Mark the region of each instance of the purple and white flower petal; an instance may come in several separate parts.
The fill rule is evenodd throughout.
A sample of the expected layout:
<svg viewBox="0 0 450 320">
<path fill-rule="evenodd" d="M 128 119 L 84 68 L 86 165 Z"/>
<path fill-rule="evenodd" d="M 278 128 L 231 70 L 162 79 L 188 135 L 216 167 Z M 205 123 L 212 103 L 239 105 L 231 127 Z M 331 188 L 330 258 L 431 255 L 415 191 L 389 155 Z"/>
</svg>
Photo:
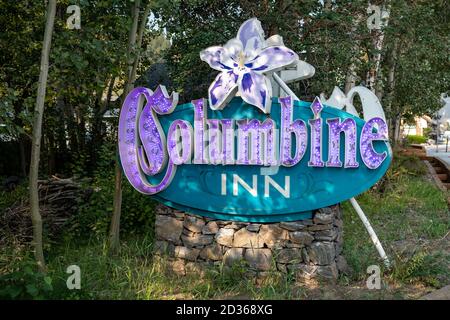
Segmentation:
<svg viewBox="0 0 450 320">
<path fill-rule="evenodd" d="M 279 35 L 273 35 L 271 36 L 265 40 L 265 46 L 263 47 L 280 46 L 284 46 L 283 38 Z"/>
<path fill-rule="evenodd" d="M 211 47 L 201 52 L 201 59 L 206 62 L 213 68 L 221 72 L 216 78 L 209 88 L 209 99 L 211 108 L 215 110 L 223 108 L 236 93 L 242 97 L 244 101 L 257 107 L 266 113 L 270 112 L 272 89 L 270 80 L 264 74 L 273 72 L 294 64 L 298 63 L 299 59 L 297 54 L 283 45 L 282 37 L 275 35 L 264 41 L 264 32 L 259 21 L 255 17 L 244 22 L 239 29 L 237 37 L 230 40 L 222 47 Z"/>
<path fill-rule="evenodd" d="M 253 60 L 246 62 L 245 66 L 251 69 L 256 72 L 261 73 L 265 73 L 271 71 L 275 71 L 282 68 L 290 65 L 299 60 L 298 55 L 292 50 L 286 47 L 282 46 L 273 46 L 263 49 Z"/>
<path fill-rule="evenodd" d="M 245 53 L 248 58 L 251 59 L 257 55 L 261 51 L 265 44 L 264 37 L 264 32 L 261 25 L 260 21 L 255 18 L 253 18 L 244 22 L 239 29 L 238 33 L 237 38 L 242 44 Z"/>
<path fill-rule="evenodd" d="M 269 79 L 263 75 L 252 71 L 251 71 L 242 75 L 242 79 L 238 82 L 239 86 L 239 91 L 243 100 L 247 103 L 255 106 L 265 113 L 270 113 L 271 102 L 272 90 L 271 84 Z"/>
<path fill-rule="evenodd" d="M 201 60 L 207 62 L 210 66 L 212 68 L 219 71 L 225 71 L 233 69 L 233 63 L 228 54 L 226 48 L 218 46 L 214 46 L 206 49 L 200 52 L 200 56 Z"/>
<path fill-rule="evenodd" d="M 233 66 L 237 66 L 235 64 L 237 63 L 240 56 L 243 52 L 243 47 L 241 41 L 235 38 L 233 38 L 228 41 L 224 46 L 227 58 L 231 59 L 230 60 L 229 65 Z"/>
<path fill-rule="evenodd" d="M 231 99 L 235 94 L 238 88 L 237 84 L 238 76 L 231 71 L 219 73 L 215 79 L 210 86 L 208 92 L 211 109 L 216 110 L 221 110 Z"/>
</svg>

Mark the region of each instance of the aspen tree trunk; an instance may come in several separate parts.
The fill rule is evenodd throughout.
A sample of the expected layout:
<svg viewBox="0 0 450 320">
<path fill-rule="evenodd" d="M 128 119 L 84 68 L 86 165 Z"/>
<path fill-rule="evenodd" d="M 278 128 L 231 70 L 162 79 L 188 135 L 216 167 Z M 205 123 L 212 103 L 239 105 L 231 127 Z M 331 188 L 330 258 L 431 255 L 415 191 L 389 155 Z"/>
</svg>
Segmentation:
<svg viewBox="0 0 450 320">
<path fill-rule="evenodd" d="M 374 47 L 377 51 L 371 59 L 373 64 L 367 73 L 366 79 L 367 83 L 367 88 L 376 94 L 378 74 L 380 67 L 382 55 L 381 54 L 381 50 L 383 49 L 385 41 L 385 35 L 382 25 L 379 30 L 372 30 L 373 42 Z M 390 1 L 386 1 L 386 10 L 390 16 Z M 385 22 L 386 26 L 389 20 L 389 19 L 389 15 Z"/>
<path fill-rule="evenodd" d="M 400 132 L 401 134 L 401 119 L 400 115 L 397 115 L 395 119 L 394 139 L 394 145 L 398 145 L 400 141 L 401 137 Z"/>
<path fill-rule="evenodd" d="M 110 254 L 115 254 L 119 251 L 120 239 L 120 222 L 122 198 L 122 171 L 118 158 L 115 165 L 115 185 L 113 205 L 113 211 L 109 236 L 109 250 Z M 134 69 L 137 64 L 135 62 L 137 58 L 136 51 L 137 48 L 136 43 L 138 31 L 140 0 L 136 0 L 133 6 L 132 12 L 133 22 L 130 30 L 127 54 L 127 61 L 128 65 L 127 74 L 127 80 L 124 91 L 122 96 L 124 101 L 127 95 L 133 86 L 136 73 Z M 145 28 L 145 23 L 141 23 L 140 28 Z M 144 16 L 142 19 L 146 21 L 148 16 Z M 144 31 L 139 30 L 139 36 Z M 141 37 L 140 42 L 143 41 Z"/>
<path fill-rule="evenodd" d="M 393 107 L 393 103 L 395 87 L 395 80 L 396 62 L 398 54 L 399 46 L 399 40 L 395 38 L 392 50 L 390 56 L 390 62 L 387 79 L 387 86 L 388 90 L 387 95 L 387 99 L 386 112 L 389 118 L 389 125 L 392 143 L 395 145 L 398 141 L 396 133 L 399 129 L 397 131 L 396 126 L 399 125 L 397 119 L 398 115 L 394 112 Z"/>
<path fill-rule="evenodd" d="M 35 257 L 40 271 L 45 272 L 46 266 L 43 252 L 42 229 L 42 218 L 39 209 L 38 178 L 42 129 L 42 123 L 49 65 L 49 55 L 54 24 L 56 8 L 56 0 L 49 0 L 47 10 L 47 18 L 41 56 L 41 60 L 37 99 L 34 114 L 32 140 L 29 183 L 30 193 L 30 201 L 31 215 L 33 227 L 33 241 Z"/>
<path fill-rule="evenodd" d="M 359 53 L 359 41 L 354 40 L 354 44 L 352 48 L 353 54 L 354 55 L 351 59 L 351 63 L 347 72 L 346 76 L 344 92 L 346 94 L 355 86 L 356 80 L 356 63 L 357 57 Z M 352 27 L 351 32 L 352 35 L 356 34 L 357 32 L 358 27 L 362 19 L 362 15 L 358 14 L 357 13 L 355 18 L 354 18 Z"/>
<path fill-rule="evenodd" d="M 146 8 L 142 17 L 141 24 L 140 23 L 138 34 L 136 46 L 136 52 L 134 62 L 131 73 L 130 78 L 129 84 L 130 86 L 128 92 L 135 87 L 134 86 L 134 85 L 136 78 L 137 69 L 139 64 L 141 52 L 142 42 L 144 30 L 148 20 L 148 15 L 149 17 L 151 7 L 149 2 Z"/>
</svg>

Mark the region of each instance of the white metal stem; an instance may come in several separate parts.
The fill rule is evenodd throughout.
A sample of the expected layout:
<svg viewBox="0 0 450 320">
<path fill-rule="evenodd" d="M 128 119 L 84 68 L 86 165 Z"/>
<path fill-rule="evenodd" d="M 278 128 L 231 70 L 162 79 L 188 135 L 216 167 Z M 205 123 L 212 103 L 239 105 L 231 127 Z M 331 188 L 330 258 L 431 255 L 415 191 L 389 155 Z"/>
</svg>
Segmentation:
<svg viewBox="0 0 450 320">
<path fill-rule="evenodd" d="M 378 238 L 369 221 L 361 208 L 355 198 L 351 198 L 350 201 L 355 210 L 362 221 L 371 238 L 371 239 L 375 246 L 386 267 L 390 268 L 390 262 L 385 252 L 381 243 Z"/>
<path fill-rule="evenodd" d="M 354 208 L 370 236 L 370 237 L 386 267 L 390 268 L 390 262 L 379 240 L 368 219 L 359 205 L 355 198 L 351 198 L 350 201 L 353 207 Z M 299 99 L 295 94 L 278 75 L 274 72 L 273 77 L 275 80 L 285 92 L 294 98 L 294 99 L 299 100 Z"/>
<path fill-rule="evenodd" d="M 299 99 L 295 94 L 287 85 L 278 75 L 279 74 L 273 73 L 273 77 L 275 80 L 286 93 L 294 98 L 294 99 L 299 100 Z"/>
</svg>

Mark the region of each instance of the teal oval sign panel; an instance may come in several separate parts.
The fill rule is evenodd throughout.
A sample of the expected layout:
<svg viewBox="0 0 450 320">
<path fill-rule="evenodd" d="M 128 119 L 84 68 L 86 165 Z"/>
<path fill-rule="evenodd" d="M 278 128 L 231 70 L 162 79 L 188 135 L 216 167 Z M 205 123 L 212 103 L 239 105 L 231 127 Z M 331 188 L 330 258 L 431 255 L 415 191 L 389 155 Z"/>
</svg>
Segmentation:
<svg viewBox="0 0 450 320">
<path fill-rule="evenodd" d="M 323 105 L 318 98 L 312 103 L 285 98 L 272 98 L 270 113 L 267 114 L 243 101 L 241 97 L 235 97 L 221 110 L 211 110 L 206 100 L 200 99 L 187 104 L 177 105 L 177 97 L 168 95 L 163 86 L 154 91 L 144 88 L 136 88 L 128 95 L 121 111 L 119 127 L 119 151 L 123 170 L 129 181 L 139 192 L 147 194 L 166 205 L 188 212 L 219 219 L 252 222 L 271 222 L 299 220 L 311 217 L 312 210 L 338 203 L 356 196 L 373 186 L 386 172 L 392 159 L 392 154 L 387 138 L 387 127 L 383 119 L 375 117 L 367 121 L 331 106 Z"/>
</svg>

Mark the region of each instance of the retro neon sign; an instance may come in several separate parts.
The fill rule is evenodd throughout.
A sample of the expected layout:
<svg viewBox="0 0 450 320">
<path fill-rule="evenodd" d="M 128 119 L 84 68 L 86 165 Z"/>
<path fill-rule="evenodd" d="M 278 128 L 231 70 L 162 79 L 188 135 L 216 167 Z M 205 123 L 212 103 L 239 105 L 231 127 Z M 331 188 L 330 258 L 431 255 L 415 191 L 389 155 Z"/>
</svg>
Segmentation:
<svg viewBox="0 0 450 320">
<path fill-rule="evenodd" d="M 119 151 L 124 173 L 135 189 L 173 207 L 202 215 L 223 219 L 264 222 L 301 219 L 309 217 L 312 210 L 346 200 L 368 189 L 384 175 L 392 158 L 388 137 L 388 130 L 382 109 L 376 97 L 365 88 L 358 87 L 346 96 L 336 88 L 329 100 L 317 98 L 311 103 L 296 100 L 292 97 L 272 97 L 272 85 L 270 77 L 272 73 L 294 65 L 305 65 L 294 52 L 283 45 L 281 38 L 276 36 L 265 40 L 259 20 L 251 19 L 242 25 L 236 38 L 231 40 L 223 47 L 211 47 L 201 52 L 201 59 L 220 72 L 209 88 L 208 100 L 200 99 L 179 106 L 177 93 L 168 94 L 162 85 L 154 91 L 144 88 L 136 88 L 128 94 L 121 111 L 119 126 Z M 365 120 L 359 118 L 352 104 L 353 96 L 358 93 L 362 97 Z"/>
</svg>

